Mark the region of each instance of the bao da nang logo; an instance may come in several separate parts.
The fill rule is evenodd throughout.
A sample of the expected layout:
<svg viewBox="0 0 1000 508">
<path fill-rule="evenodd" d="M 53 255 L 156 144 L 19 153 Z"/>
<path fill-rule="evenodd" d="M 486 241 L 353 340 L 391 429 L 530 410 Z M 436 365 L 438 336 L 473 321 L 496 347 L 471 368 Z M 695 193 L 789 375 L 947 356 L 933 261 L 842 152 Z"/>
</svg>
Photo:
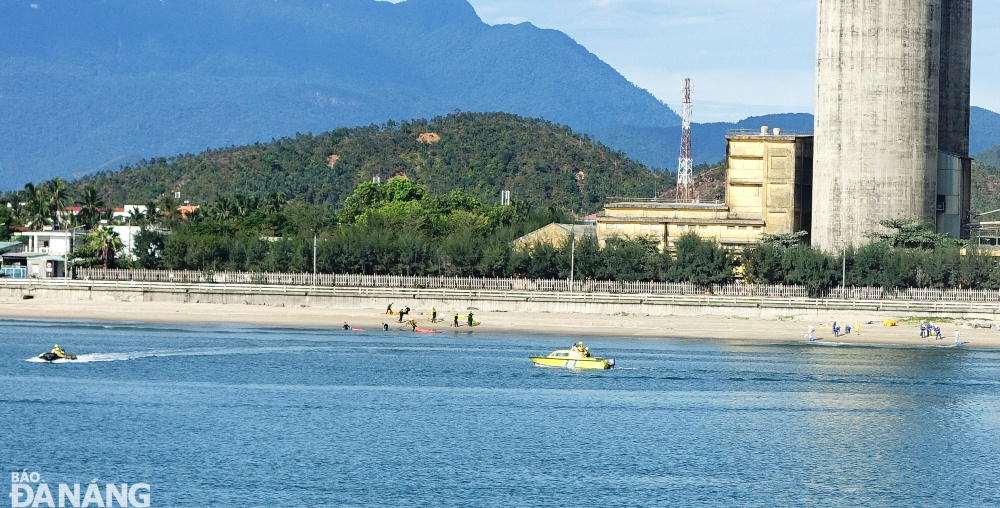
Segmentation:
<svg viewBox="0 0 1000 508">
<path fill-rule="evenodd" d="M 150 506 L 150 487 L 147 483 L 125 484 L 105 484 L 103 490 L 96 479 L 83 486 L 79 484 L 61 484 L 51 487 L 41 479 L 40 473 L 30 472 L 13 472 L 10 496 L 12 508 L 37 507 L 98 507 L 102 508 L 125 507 L 146 508 Z"/>
</svg>

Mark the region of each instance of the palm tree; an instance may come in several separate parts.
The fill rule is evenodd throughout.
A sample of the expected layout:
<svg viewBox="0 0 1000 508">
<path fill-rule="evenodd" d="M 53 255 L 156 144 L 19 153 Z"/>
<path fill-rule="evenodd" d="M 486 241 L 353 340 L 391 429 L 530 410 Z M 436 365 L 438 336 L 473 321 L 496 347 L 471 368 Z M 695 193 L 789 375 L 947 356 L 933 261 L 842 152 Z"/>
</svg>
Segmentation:
<svg viewBox="0 0 1000 508">
<path fill-rule="evenodd" d="M 39 191 L 34 185 L 35 184 L 28 182 L 30 183 L 25 184 L 23 192 L 23 198 L 24 202 L 29 202 L 33 200 L 37 195 Z"/>
<path fill-rule="evenodd" d="M 129 210 L 129 218 L 130 224 L 139 226 L 144 224 L 146 220 L 146 215 L 141 211 L 137 208 L 133 208 Z"/>
<path fill-rule="evenodd" d="M 109 264 L 113 263 L 117 252 L 121 251 L 123 244 L 118 234 L 110 228 L 106 226 L 99 226 L 90 233 L 89 246 L 94 252 L 98 259 L 102 261 L 104 268 L 108 268 Z"/>
<path fill-rule="evenodd" d="M 269 213 L 275 213 L 280 212 L 286 202 L 286 198 L 284 193 L 280 191 L 276 191 L 267 195 L 265 205 L 265 211 Z"/>
<path fill-rule="evenodd" d="M 79 214 L 68 214 L 65 224 L 68 229 L 75 229 L 79 228 L 83 225 L 80 221 L 80 217 Z"/>
<path fill-rule="evenodd" d="M 85 187 L 80 198 L 76 203 L 82 207 L 79 213 L 79 221 L 89 229 L 93 229 L 94 225 L 100 220 L 101 210 L 107 205 L 93 185 Z"/>
<path fill-rule="evenodd" d="M 180 206 L 180 202 L 171 195 L 164 195 L 160 201 L 160 209 L 162 215 L 170 219 L 177 220 L 181 218 L 181 214 L 178 208 Z"/>
<path fill-rule="evenodd" d="M 114 220 L 115 209 L 109 206 L 100 211 L 99 218 L 102 222 L 112 223 L 115 219 Z"/>
<path fill-rule="evenodd" d="M 229 199 L 225 196 L 218 196 L 214 205 L 213 215 L 216 220 L 223 221 L 229 218 L 233 215 L 233 206 Z"/>
<path fill-rule="evenodd" d="M 43 184 L 48 200 L 49 210 L 53 219 L 60 222 L 65 217 L 66 205 L 71 199 L 70 193 L 65 181 L 57 177 Z"/>
<path fill-rule="evenodd" d="M 25 184 L 25 190 L 27 199 L 26 208 L 26 220 L 31 223 L 31 228 L 36 231 L 40 230 L 50 222 L 50 209 L 47 198 L 42 190 L 35 187 L 32 183 Z"/>
<path fill-rule="evenodd" d="M 255 196 L 239 194 L 235 196 L 234 202 L 235 214 L 239 217 L 243 218 L 248 217 L 257 209 L 257 200 Z"/>
<path fill-rule="evenodd" d="M 10 210 L 15 219 L 22 220 L 24 219 L 25 209 L 21 202 L 20 198 L 19 198 L 9 203 L 10 205 Z"/>
<path fill-rule="evenodd" d="M 146 204 L 146 208 L 145 215 L 147 219 L 151 225 L 159 223 L 162 218 L 162 213 L 160 209 L 154 201 L 151 201 Z"/>
</svg>

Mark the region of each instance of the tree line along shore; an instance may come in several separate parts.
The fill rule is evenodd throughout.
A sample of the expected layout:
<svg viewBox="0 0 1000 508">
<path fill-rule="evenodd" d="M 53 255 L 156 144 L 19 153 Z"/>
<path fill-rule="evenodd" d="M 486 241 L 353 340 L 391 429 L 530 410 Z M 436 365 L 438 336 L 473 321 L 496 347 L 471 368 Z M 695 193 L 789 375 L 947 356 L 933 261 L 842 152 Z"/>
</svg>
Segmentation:
<svg viewBox="0 0 1000 508">
<path fill-rule="evenodd" d="M 660 252 L 653 241 L 642 238 L 610 238 L 603 247 L 594 236 L 584 236 L 560 246 L 545 242 L 513 248 L 514 240 L 547 224 L 575 222 L 576 218 L 560 207 L 534 207 L 522 202 L 490 206 L 459 190 L 437 195 L 409 180 L 397 178 L 383 184 L 369 182 L 358 185 L 338 211 L 303 202 L 288 202 L 283 194 L 218 196 L 211 205 L 181 213 L 180 203 L 170 197 L 146 204 L 144 211 L 134 211 L 126 218 L 113 218 L 95 187 L 85 187 L 79 195 L 77 213 L 64 213 L 72 197 L 65 182 L 54 180 L 14 195 L 10 207 L 0 207 L 3 234 L 9 237 L 9 226 L 82 228 L 90 231 L 87 242 L 71 254 L 71 262 L 77 266 L 216 271 L 313 272 L 337 273 L 567 279 L 572 265 L 574 279 L 686 282 L 702 285 L 725 284 L 741 278 L 748 283 L 801 285 L 818 294 L 838 285 L 859 286 L 988 289 L 1000 288 L 1000 261 L 911 221 L 889 221 L 884 224 L 891 233 L 875 236 L 868 244 L 830 255 L 804 244 L 802 234 L 769 236 L 739 252 L 724 249 L 714 241 L 691 233 L 676 240 L 676 253 Z M 105 225 L 125 221 L 140 228 L 129 250 Z"/>
</svg>

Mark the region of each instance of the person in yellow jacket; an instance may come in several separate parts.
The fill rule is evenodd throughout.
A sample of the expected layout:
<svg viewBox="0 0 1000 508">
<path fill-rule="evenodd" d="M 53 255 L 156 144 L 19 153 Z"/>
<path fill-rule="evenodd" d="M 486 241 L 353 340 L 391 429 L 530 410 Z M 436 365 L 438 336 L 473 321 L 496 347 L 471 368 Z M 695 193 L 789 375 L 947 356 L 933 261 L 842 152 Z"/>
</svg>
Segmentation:
<svg viewBox="0 0 1000 508">
<path fill-rule="evenodd" d="M 67 356 L 66 355 L 65 351 L 60 348 L 58 344 L 55 344 L 51 351 L 51 353 L 55 354 L 61 358 L 65 358 Z"/>
</svg>

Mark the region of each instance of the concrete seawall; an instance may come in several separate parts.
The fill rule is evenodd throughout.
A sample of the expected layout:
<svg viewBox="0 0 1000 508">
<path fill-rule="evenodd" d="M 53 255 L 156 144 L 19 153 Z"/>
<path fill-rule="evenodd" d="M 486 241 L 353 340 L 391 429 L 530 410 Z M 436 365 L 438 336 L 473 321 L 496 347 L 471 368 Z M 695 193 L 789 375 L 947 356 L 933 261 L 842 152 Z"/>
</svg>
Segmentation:
<svg viewBox="0 0 1000 508">
<path fill-rule="evenodd" d="M 769 298 L 747 297 L 594 294 L 546 292 L 523 292 L 373 288 L 340 288 L 289 286 L 262 286 L 211 284 L 184 285 L 137 283 L 93 283 L 85 281 L 70 281 L 65 283 L 0 284 L 0 300 L 20 300 L 27 295 L 34 299 L 66 302 L 69 306 L 74 301 L 115 301 L 242 305 L 384 310 L 390 302 L 397 309 L 407 305 L 415 309 L 426 309 L 433 306 L 443 312 L 463 310 L 470 308 L 486 311 L 608 315 L 621 313 L 655 316 L 711 316 L 768 319 L 822 316 L 848 312 L 876 319 L 912 316 L 994 320 L 1000 308 L 996 303 L 934 301 L 832 300 L 800 298 Z"/>
</svg>

